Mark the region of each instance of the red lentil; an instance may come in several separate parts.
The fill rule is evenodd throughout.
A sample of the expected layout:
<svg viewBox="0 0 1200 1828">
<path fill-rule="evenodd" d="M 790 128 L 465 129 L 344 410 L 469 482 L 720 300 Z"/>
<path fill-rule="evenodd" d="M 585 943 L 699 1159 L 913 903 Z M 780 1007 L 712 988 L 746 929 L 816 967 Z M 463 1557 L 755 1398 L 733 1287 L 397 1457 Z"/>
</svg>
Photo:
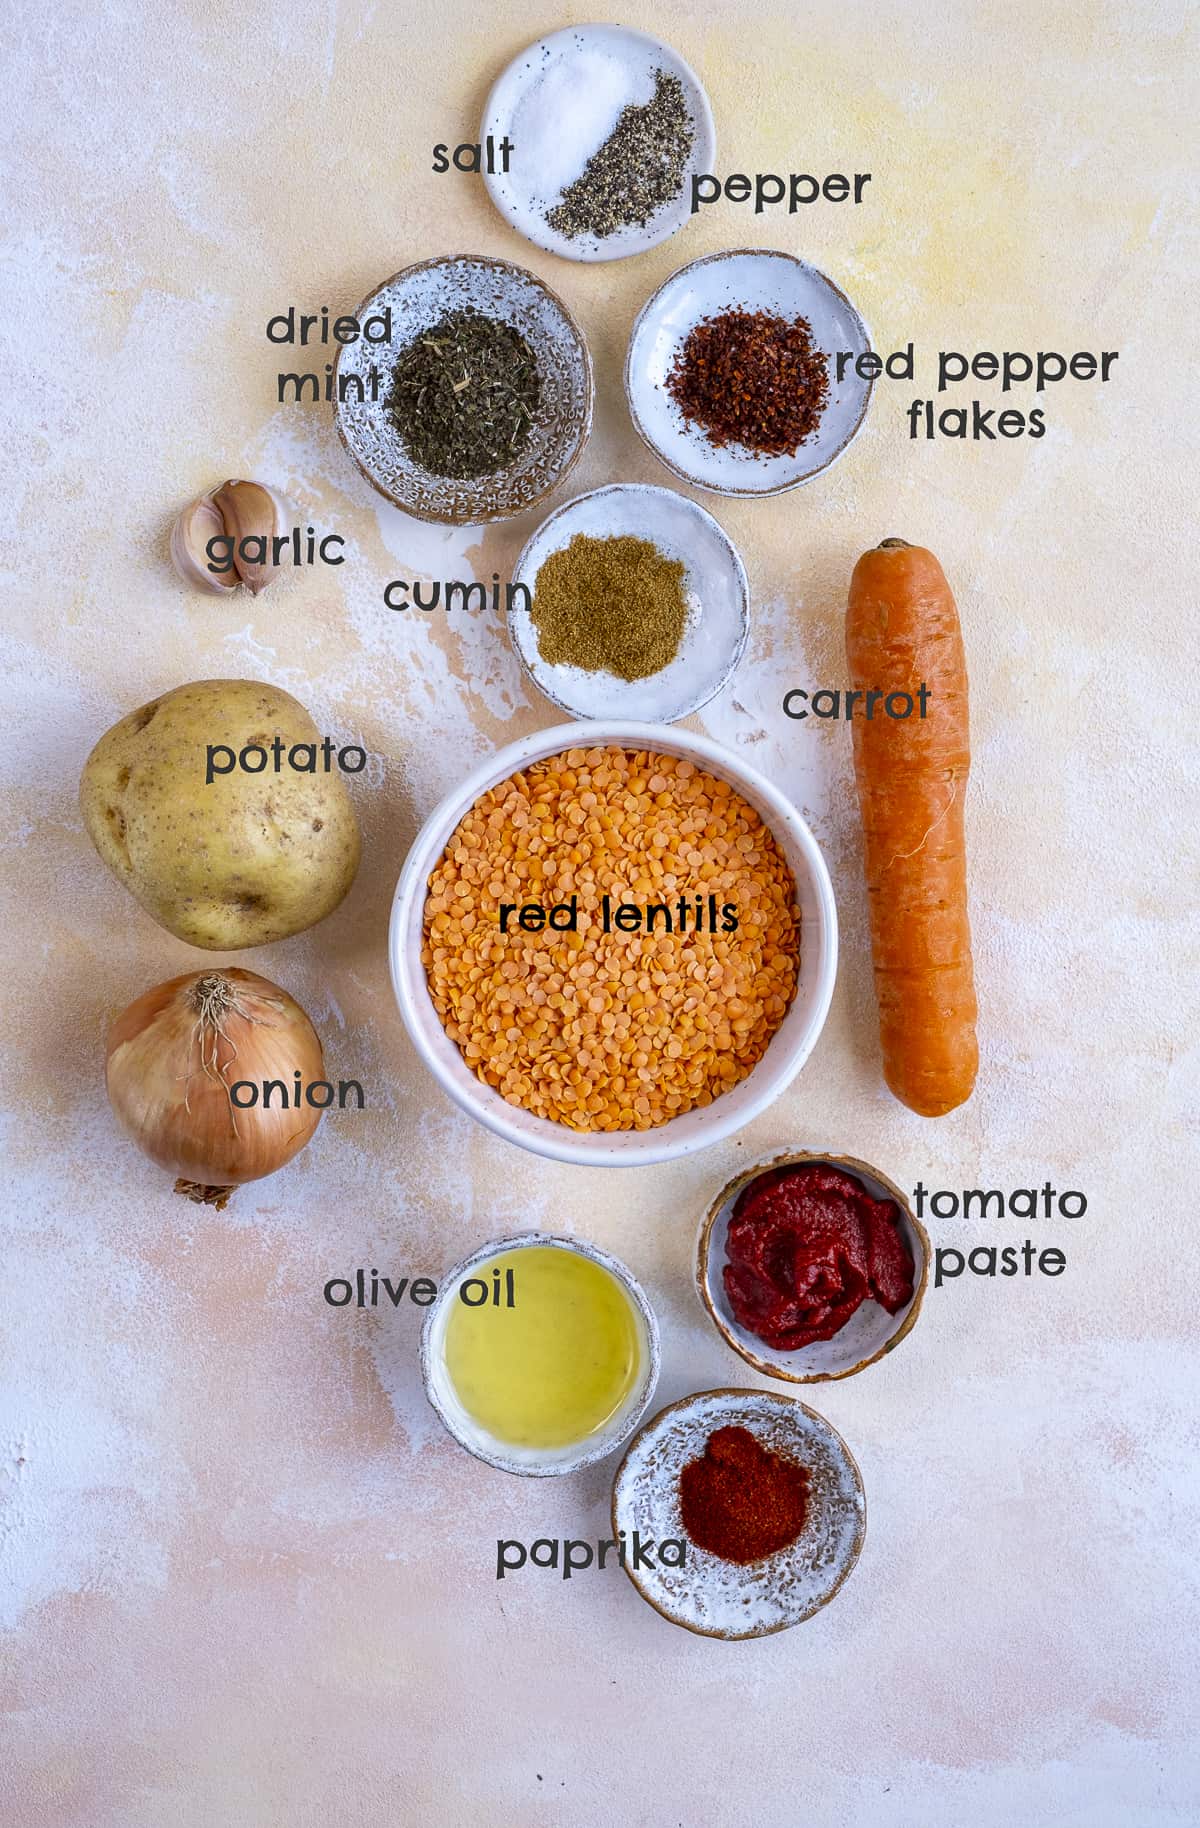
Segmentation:
<svg viewBox="0 0 1200 1828">
<path fill-rule="evenodd" d="M 680 757 L 610 747 L 566 752 L 531 765 L 483 795 L 457 827 L 428 883 L 422 957 L 435 1010 L 473 1072 L 512 1103 L 578 1131 L 647 1130 L 720 1096 L 752 1071 L 784 1018 L 796 989 L 800 936 L 794 879 L 775 840 L 757 813 L 727 783 Z M 736 907 L 737 931 L 602 931 L 601 900 L 644 905 L 697 896 Z M 564 904 L 576 898 L 577 929 L 525 931 L 499 922 L 501 904 Z"/>
</svg>

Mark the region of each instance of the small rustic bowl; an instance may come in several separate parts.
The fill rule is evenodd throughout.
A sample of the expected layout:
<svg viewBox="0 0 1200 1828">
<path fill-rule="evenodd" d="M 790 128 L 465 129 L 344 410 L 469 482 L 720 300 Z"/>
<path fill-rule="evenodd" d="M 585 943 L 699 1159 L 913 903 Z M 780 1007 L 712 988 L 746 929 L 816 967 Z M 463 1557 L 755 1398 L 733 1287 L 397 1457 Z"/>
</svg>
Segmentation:
<svg viewBox="0 0 1200 1828">
<path fill-rule="evenodd" d="M 508 1473 L 532 1476 L 553 1476 L 573 1472 L 612 1454 L 628 1440 L 651 1400 L 658 1379 L 661 1360 L 657 1319 L 642 1289 L 623 1263 L 591 1243 L 576 1238 L 535 1231 L 493 1240 L 459 1263 L 439 1284 L 438 1295 L 428 1311 L 422 1333 L 420 1357 L 426 1396 L 451 1436 L 479 1460 Z M 639 1325 L 643 1352 L 642 1376 L 605 1428 L 584 1442 L 547 1450 L 524 1449 L 497 1439 L 472 1418 L 459 1400 L 446 1366 L 444 1353 L 446 1326 L 460 1285 L 501 1253 L 537 1246 L 561 1249 L 582 1255 L 606 1269 L 629 1295 Z"/>
<path fill-rule="evenodd" d="M 826 1420 L 793 1397 L 774 1392 L 726 1388 L 691 1395 L 659 1412 L 634 1437 L 617 1472 L 612 1503 L 613 1536 L 624 1530 L 629 1544 L 634 1530 L 651 1541 L 687 1540 L 687 1564 L 681 1568 L 635 1569 L 627 1559 L 626 1571 L 644 1599 L 671 1622 L 703 1636 L 735 1640 L 766 1636 L 808 1619 L 835 1597 L 857 1561 L 866 1533 L 866 1506 L 861 1474 L 847 1445 Z M 743 1426 L 768 1449 L 795 1460 L 810 1470 L 809 1507 L 802 1533 L 793 1545 L 749 1565 L 725 1561 L 686 1539 L 680 1508 L 679 1481 L 683 1466 L 702 1455 L 711 1433 L 723 1426 Z"/>
<path fill-rule="evenodd" d="M 733 308 L 770 312 L 788 319 L 803 317 L 810 325 L 814 346 L 832 358 L 839 351 L 867 354 L 871 346 L 867 329 L 857 310 L 831 280 L 807 263 L 779 250 L 735 250 L 708 256 L 676 271 L 646 303 L 633 326 L 625 368 L 625 388 L 634 425 L 645 443 L 673 473 L 692 485 L 729 495 L 768 496 L 785 492 L 821 474 L 844 452 L 864 422 L 874 384 L 849 371 L 840 382 L 830 359 L 828 398 L 817 429 L 795 453 L 766 458 L 739 444 L 714 449 L 700 428 L 688 420 L 667 391 L 666 379 L 690 331 L 698 322 Z"/>
<path fill-rule="evenodd" d="M 593 366 L 581 331 L 562 301 L 533 274 L 508 262 L 480 255 L 429 260 L 402 270 L 373 291 L 357 310 L 359 321 L 392 307 L 392 343 L 378 346 L 361 340 L 340 348 L 336 366 L 338 430 L 352 457 L 373 485 L 396 506 L 421 520 L 472 526 L 508 518 L 538 505 L 568 476 L 580 456 L 590 432 L 593 406 Z M 450 311 L 468 307 L 511 325 L 525 338 L 537 361 L 542 391 L 538 416 L 525 449 L 511 468 L 472 480 L 446 478 L 425 470 L 410 457 L 387 403 L 395 360 L 403 346 Z M 346 376 L 366 377 L 372 365 L 384 371 L 379 400 L 341 400 L 340 384 Z"/>
<path fill-rule="evenodd" d="M 630 682 L 606 672 L 589 672 L 575 666 L 547 664 L 539 652 L 537 630 L 528 609 L 515 605 L 508 614 L 510 639 L 530 679 L 550 701 L 576 716 L 671 723 L 701 708 L 730 681 L 744 651 L 749 627 L 749 589 L 745 569 L 737 550 L 714 518 L 695 502 L 671 490 L 642 484 L 613 484 L 578 497 L 554 510 L 535 532 L 518 559 L 512 578 L 534 594 L 539 571 L 551 554 L 567 547 L 577 534 L 600 538 L 631 536 L 651 542 L 667 557 L 685 563 L 684 587 L 689 601 L 689 617 L 675 658 L 657 674 Z"/>
<path fill-rule="evenodd" d="M 668 239 L 691 219 L 691 179 L 693 172 L 712 172 L 715 162 L 715 130 L 710 103 L 698 76 L 672 48 L 643 32 L 615 24 L 587 24 L 563 28 L 529 46 L 508 65 L 486 99 L 479 143 L 491 136 L 496 146 L 506 135 L 515 143 L 509 172 L 484 173 L 484 182 L 494 204 L 518 232 L 540 247 L 570 260 L 597 263 L 638 254 Z M 595 109 L 590 143 L 574 168 L 548 173 L 544 160 L 529 157 L 527 129 L 539 112 L 553 119 L 560 146 L 577 120 L 565 120 L 561 92 L 556 98 L 555 87 L 581 56 L 600 60 L 616 77 L 630 102 L 651 99 L 656 68 L 679 79 L 695 132 L 678 197 L 665 203 L 644 225 L 624 227 L 605 237 L 567 237 L 551 227 L 546 217 L 559 200 L 565 184 L 573 182 L 614 127 L 624 100 L 606 101 L 597 84 L 583 105 Z"/>
<path fill-rule="evenodd" d="M 800 1152 L 780 1154 L 743 1172 L 720 1192 L 702 1221 L 698 1238 L 696 1281 L 702 1303 L 727 1343 L 754 1369 L 773 1378 L 794 1383 L 833 1381 L 854 1375 L 889 1354 L 913 1328 L 921 1307 L 928 1274 L 929 1239 L 904 1193 L 879 1170 L 853 1158 Z M 858 1180 L 872 1198 L 893 1200 L 901 1213 L 902 1229 L 914 1262 L 914 1293 L 909 1304 L 893 1316 L 873 1300 L 863 1302 L 849 1322 L 832 1337 L 789 1353 L 774 1350 L 736 1320 L 723 1283 L 727 1235 L 735 1201 L 746 1186 L 771 1169 L 816 1162 L 836 1167 Z"/>
</svg>

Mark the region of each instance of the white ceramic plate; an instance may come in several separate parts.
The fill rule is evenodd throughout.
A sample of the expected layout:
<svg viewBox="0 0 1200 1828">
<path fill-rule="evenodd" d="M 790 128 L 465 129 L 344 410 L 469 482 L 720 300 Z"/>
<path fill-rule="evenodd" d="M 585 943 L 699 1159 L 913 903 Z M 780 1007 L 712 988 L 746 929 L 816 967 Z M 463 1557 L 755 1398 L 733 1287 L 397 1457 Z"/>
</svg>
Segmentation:
<svg viewBox="0 0 1200 1828">
<path fill-rule="evenodd" d="M 651 36 L 622 26 L 591 24 L 559 30 L 527 48 L 507 67 L 488 96 L 480 131 L 481 144 L 490 134 L 497 145 L 506 135 L 514 144 L 509 173 L 485 174 L 485 182 L 496 207 L 522 235 L 546 250 L 576 261 L 596 262 L 628 257 L 663 242 L 691 218 L 691 173 L 714 170 L 715 132 L 710 104 L 698 77 L 675 51 Z M 655 71 L 679 78 L 696 133 L 678 198 L 662 206 L 644 225 L 625 227 L 603 238 L 565 236 L 549 226 L 547 215 L 612 131 L 624 105 L 650 102 L 655 92 Z"/>
<path fill-rule="evenodd" d="M 861 355 L 871 349 L 867 328 L 854 306 L 824 273 L 791 255 L 772 250 L 738 250 L 702 258 L 672 275 L 646 303 L 634 324 L 626 360 L 625 385 L 632 419 L 643 440 L 676 475 L 691 484 L 729 495 L 771 495 L 785 492 L 823 472 L 845 450 L 864 423 L 873 382 L 859 379 L 851 367 L 839 383 L 833 358 L 840 350 Z M 700 321 L 738 307 L 808 321 L 814 345 L 830 358 L 828 399 L 816 432 L 793 454 L 764 458 L 741 446 L 712 447 L 698 427 L 688 421 L 666 390 L 666 379 L 691 329 Z"/>
<path fill-rule="evenodd" d="M 786 1381 L 804 1383 L 835 1380 L 852 1375 L 886 1355 L 909 1333 L 917 1318 L 923 1300 L 928 1268 L 928 1237 L 901 1190 L 878 1171 L 855 1159 L 803 1153 L 780 1154 L 743 1172 L 722 1191 L 702 1222 L 698 1241 L 696 1279 L 701 1301 L 728 1344 L 757 1371 Z M 837 1167 L 857 1180 L 873 1199 L 894 1201 L 901 1214 L 901 1228 L 914 1262 L 914 1291 L 910 1303 L 893 1315 L 872 1299 L 862 1303 L 849 1322 L 832 1337 L 791 1352 L 777 1351 L 737 1322 L 723 1282 L 728 1230 L 736 1200 L 747 1185 L 772 1169 L 815 1162 Z"/>
<path fill-rule="evenodd" d="M 480 1460 L 509 1473 L 536 1476 L 551 1476 L 573 1472 L 614 1452 L 627 1441 L 652 1398 L 661 1366 L 657 1320 L 643 1290 L 623 1263 L 585 1240 L 539 1232 L 531 1232 L 493 1240 L 459 1264 L 440 1283 L 437 1297 L 426 1317 L 421 1344 L 421 1365 L 427 1398 L 452 1437 Z M 445 1361 L 445 1336 L 451 1311 L 461 1285 L 472 1276 L 484 1276 L 488 1262 L 502 1253 L 532 1247 L 556 1248 L 582 1254 L 608 1271 L 629 1296 L 641 1336 L 642 1358 L 641 1376 L 621 1407 L 602 1430 L 583 1442 L 543 1451 L 517 1447 L 490 1434 L 466 1411 L 452 1382 Z"/>
<path fill-rule="evenodd" d="M 837 918 L 832 885 L 819 846 L 801 815 L 777 788 L 735 754 L 706 738 L 664 725 L 607 721 L 558 725 L 507 746 L 474 771 L 429 815 L 411 846 L 394 895 L 389 934 L 390 973 L 400 1013 L 418 1054 L 444 1091 L 468 1114 L 506 1140 L 553 1160 L 597 1166 L 632 1166 L 680 1158 L 724 1140 L 766 1109 L 792 1081 L 814 1049 L 828 1012 L 836 976 Z M 791 1006 L 755 1068 L 709 1106 L 696 1108 L 647 1131 L 578 1132 L 512 1104 L 472 1072 L 455 1043 L 446 1035 L 432 1000 L 421 960 L 422 933 L 429 878 L 460 820 L 483 793 L 535 762 L 573 748 L 589 749 L 609 745 L 655 750 L 687 759 L 729 781 L 769 826 L 792 872 L 801 916 L 801 952 L 798 982 Z"/>
<path fill-rule="evenodd" d="M 866 1509 L 861 1474 L 845 1442 L 826 1420 L 791 1396 L 754 1390 L 721 1389 L 690 1396 L 660 1412 L 633 1439 L 615 1478 L 612 1510 L 614 1534 L 623 1529 L 630 1544 L 634 1530 L 655 1543 L 685 1539 L 678 1482 L 684 1466 L 703 1455 L 709 1437 L 719 1427 L 742 1426 L 769 1449 L 806 1467 L 811 1475 L 804 1529 L 794 1544 L 754 1563 L 728 1562 L 688 1541 L 685 1566 L 625 1567 L 642 1597 L 668 1620 L 701 1635 L 734 1640 L 764 1636 L 808 1619 L 836 1595 L 858 1558 L 865 1535 Z"/>
<path fill-rule="evenodd" d="M 346 375 L 367 378 L 373 365 L 382 372 L 379 400 L 371 400 L 369 384 L 363 401 L 339 399 L 335 419 L 344 444 L 371 483 L 400 509 L 422 520 L 473 526 L 514 516 L 540 504 L 571 473 L 592 428 L 593 382 L 590 356 L 580 329 L 560 299 L 534 275 L 511 263 L 481 256 L 435 258 L 400 271 L 374 290 L 357 310 L 360 322 L 391 307 L 392 342 L 382 346 L 360 340 L 339 350 L 336 372 L 339 383 Z M 514 327 L 526 341 L 538 365 L 541 398 L 526 448 L 510 468 L 473 479 L 453 479 L 426 471 L 410 454 L 388 406 L 392 372 L 400 349 L 451 311 L 469 307 Z"/>
<path fill-rule="evenodd" d="M 525 669 L 539 690 L 555 704 L 578 717 L 672 723 L 703 706 L 729 681 L 741 657 L 748 634 L 749 592 L 744 565 L 728 537 L 707 510 L 673 491 L 648 485 L 616 484 L 583 495 L 555 510 L 538 528 L 521 554 L 512 577 L 534 594 L 539 571 L 551 554 L 567 547 L 578 534 L 598 538 L 632 536 L 652 542 L 665 557 L 683 561 L 689 614 L 677 656 L 659 674 L 629 682 L 607 672 L 588 672 L 575 666 L 547 664 L 539 654 L 537 630 L 528 609 L 516 606 L 509 614 L 509 634 Z"/>
</svg>

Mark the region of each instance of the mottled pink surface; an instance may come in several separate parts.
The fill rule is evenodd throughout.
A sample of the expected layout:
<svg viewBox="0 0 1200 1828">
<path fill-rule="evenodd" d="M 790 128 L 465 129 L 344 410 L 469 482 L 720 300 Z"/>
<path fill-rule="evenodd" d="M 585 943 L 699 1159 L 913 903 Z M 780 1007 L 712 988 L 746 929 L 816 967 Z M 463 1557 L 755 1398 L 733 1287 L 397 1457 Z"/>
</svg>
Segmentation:
<svg viewBox="0 0 1200 1828">
<path fill-rule="evenodd" d="M 429 173 L 433 142 L 471 138 L 489 84 L 521 45 L 589 7 L 172 5 L 11 15 L 4 110 L 11 183 L 4 312 L 8 557 L 3 665 L 6 960 L 0 1004 L 7 1115 L 0 1303 L 0 1817 L 6 1828 L 1190 1828 L 1196 1822 L 1195 729 L 1184 643 L 1194 627 L 1193 418 L 1184 409 L 1194 16 L 1179 5 L 815 4 L 802 14 L 670 0 L 646 19 L 702 71 L 718 120 L 721 171 L 872 171 L 868 201 L 755 219 L 744 205 L 710 209 L 675 241 L 615 268 L 569 265 L 517 241 L 476 180 Z M 782 245 L 825 267 L 860 306 L 881 348 L 917 343 L 922 384 L 884 386 L 852 452 L 825 481 L 775 502 L 709 502 L 745 555 L 755 602 L 751 645 L 733 688 L 698 721 L 796 799 L 830 859 L 843 922 L 843 960 L 831 1021 L 793 1090 L 737 1140 L 683 1164 L 619 1175 L 555 1168 L 474 1129 L 425 1077 L 399 1024 L 388 984 L 383 935 L 395 877 L 418 821 L 495 745 L 554 720 L 531 696 L 492 617 L 393 615 L 381 602 L 388 578 L 507 575 L 533 520 L 471 533 L 414 526 L 372 496 L 322 411 L 278 407 L 264 326 L 281 309 L 346 309 L 406 261 L 463 249 L 514 257 L 551 281 L 578 313 L 597 359 L 595 436 L 571 487 L 668 478 L 639 446 L 618 371 L 640 302 L 681 262 L 725 245 Z M 697 1303 L 690 1281 L 695 1228 L 714 1192 L 744 1165 L 786 1147 L 871 1160 L 905 1187 L 1081 1187 L 1085 1219 L 931 1223 L 936 1243 L 1036 1241 L 1066 1250 L 1057 1281 L 962 1281 L 934 1291 L 910 1339 L 862 1376 L 809 1393 L 860 1460 L 869 1501 L 863 1560 L 835 1602 L 806 1626 L 758 1643 L 728 1646 L 674 1631 L 618 1571 L 494 1579 L 496 1538 L 605 1535 L 612 1463 L 562 1481 L 516 1480 L 459 1451 L 423 1404 L 415 1358 L 419 1312 L 335 1312 L 322 1285 L 361 1266 L 432 1276 L 492 1235 L 532 1223 L 579 1230 L 629 1262 L 664 1326 L 662 1399 L 748 1378 Z M 289 1169 L 221 1214 L 184 1205 L 115 1129 L 101 1078 L 106 1023 L 148 985 L 200 963 L 107 877 L 79 824 L 78 772 L 97 735 L 134 705 L 191 677 L 269 677 L 373 753 L 353 791 L 365 831 L 360 879 L 343 907 L 315 931 L 239 959 L 279 980 L 308 1008 L 335 1076 L 361 1078 L 368 1109 L 324 1124 Z M 977 1096 L 927 1124 L 881 1086 L 847 730 L 786 723 L 788 687 L 845 684 L 840 617 L 853 560 L 865 545 L 898 534 L 934 547 L 958 591 L 973 681 L 975 767 L 968 816 L 983 1063 Z M 226 602 L 187 589 L 167 562 L 166 533 L 180 503 L 228 475 L 261 476 L 347 540 L 348 563 Z M 905 408 L 923 392 L 938 348 L 1121 350 L 1111 384 L 1060 389 L 1041 441 L 984 446 L 908 443 Z"/>
</svg>

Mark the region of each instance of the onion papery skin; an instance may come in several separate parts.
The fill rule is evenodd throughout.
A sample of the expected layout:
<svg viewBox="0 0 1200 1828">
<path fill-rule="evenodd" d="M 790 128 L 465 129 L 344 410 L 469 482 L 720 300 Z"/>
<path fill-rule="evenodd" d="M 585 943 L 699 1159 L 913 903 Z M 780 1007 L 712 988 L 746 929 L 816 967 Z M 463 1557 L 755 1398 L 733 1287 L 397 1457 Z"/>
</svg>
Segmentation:
<svg viewBox="0 0 1200 1828">
<path fill-rule="evenodd" d="M 154 987 L 132 1002 L 112 1024 L 107 1043 L 106 1076 L 109 1099 L 120 1124 L 142 1150 L 163 1169 L 212 1193 L 264 1178 L 292 1159 L 313 1136 L 323 1112 L 306 1104 L 284 1110 L 275 1095 L 270 1109 L 263 1109 L 261 1086 L 265 1080 L 282 1080 L 291 1101 L 297 1068 L 304 1087 L 324 1077 L 323 1048 L 307 1014 L 288 993 L 256 973 L 233 967 L 190 972 Z M 198 985 L 222 983 L 229 1000 L 216 1025 L 202 1021 L 195 1005 Z M 259 1101 L 253 1108 L 232 1108 L 227 1088 L 240 1080 L 259 1085 Z"/>
</svg>

